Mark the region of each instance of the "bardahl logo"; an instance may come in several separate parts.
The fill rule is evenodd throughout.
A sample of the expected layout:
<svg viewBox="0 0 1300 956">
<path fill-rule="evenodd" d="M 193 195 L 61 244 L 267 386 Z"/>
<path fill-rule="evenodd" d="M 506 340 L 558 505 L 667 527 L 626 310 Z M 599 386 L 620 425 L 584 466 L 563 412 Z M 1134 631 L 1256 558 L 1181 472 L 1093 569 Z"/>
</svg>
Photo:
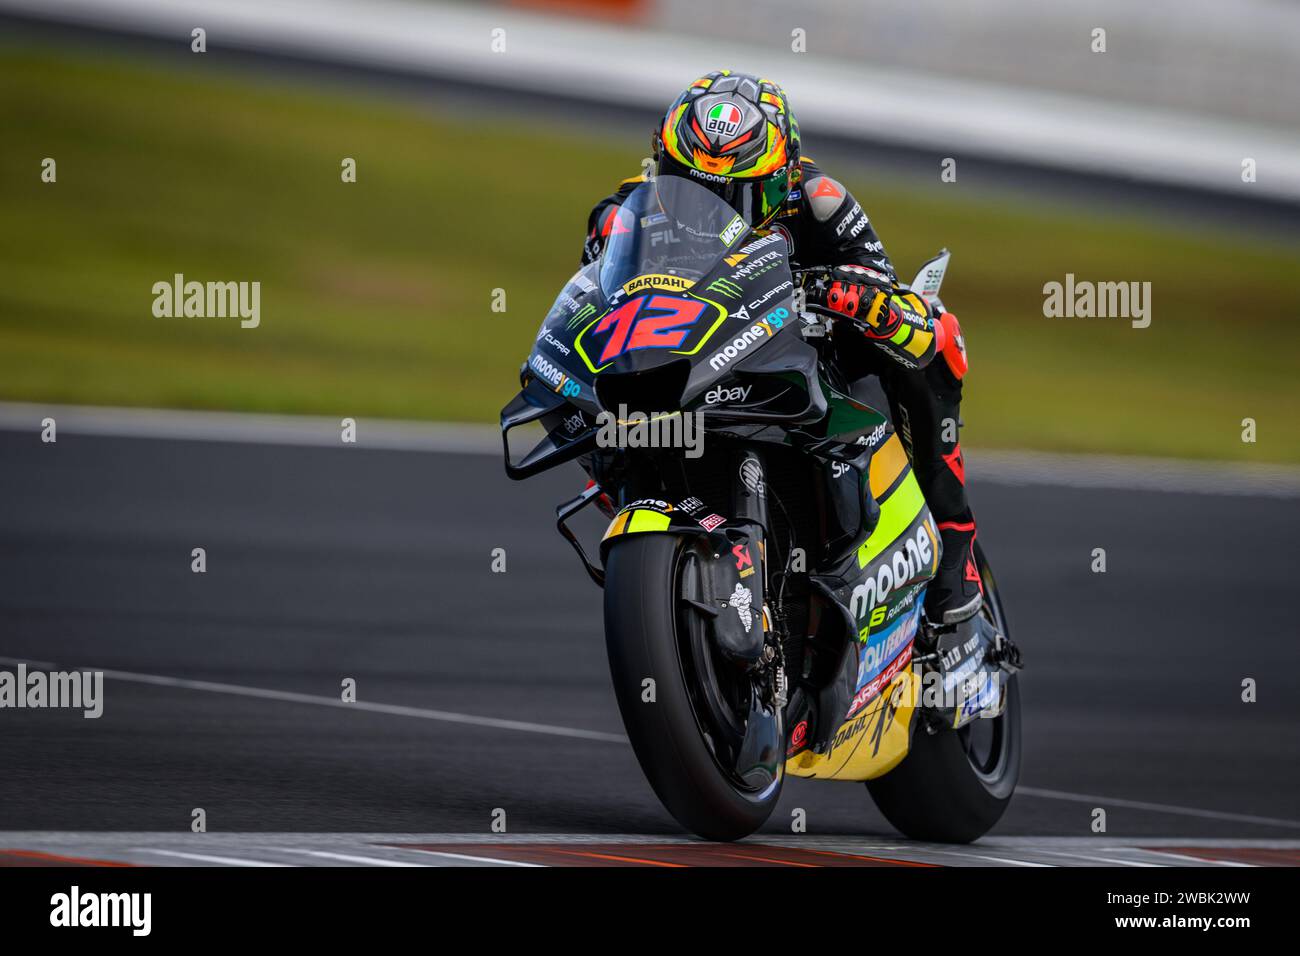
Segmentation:
<svg viewBox="0 0 1300 956">
<path fill-rule="evenodd" d="M 665 274 L 646 274 L 634 278 L 623 284 L 622 288 L 624 292 L 629 294 L 647 288 L 682 290 L 688 289 L 692 285 L 692 281 L 684 277 Z"/>
</svg>

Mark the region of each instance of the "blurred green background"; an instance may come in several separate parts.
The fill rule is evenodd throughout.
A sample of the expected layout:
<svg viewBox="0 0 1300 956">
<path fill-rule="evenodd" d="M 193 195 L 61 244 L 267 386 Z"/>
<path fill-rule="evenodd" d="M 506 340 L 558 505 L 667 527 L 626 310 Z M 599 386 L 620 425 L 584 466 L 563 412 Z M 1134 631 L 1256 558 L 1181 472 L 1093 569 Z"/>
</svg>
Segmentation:
<svg viewBox="0 0 1300 956">
<path fill-rule="evenodd" d="M 0 49 L 0 130 L 0 400 L 9 400 L 492 422 L 517 385 L 517 374 L 546 308 L 576 266 L 588 209 L 623 177 L 638 173 L 644 140 L 482 109 L 441 109 L 436 99 L 358 91 L 118 55 L 30 47 Z M 1297 377 L 1300 244 L 1109 207 L 910 182 L 824 162 L 861 199 L 904 278 L 942 245 L 954 251 L 944 297 L 966 329 L 972 365 L 964 410 L 967 445 L 1300 462 L 1300 394 Z M 260 280 L 261 327 L 243 330 L 235 319 L 165 319 L 152 316 L 153 284 L 178 272 L 197 280 Z M 1138 331 L 1125 320 L 1045 319 L 1042 286 L 1069 273 L 1081 280 L 1152 282 L 1153 323 Z M 43 157 L 57 159 L 57 184 L 39 181 Z M 342 158 L 357 159 L 358 183 L 340 182 Z M 1241 442 L 1241 421 L 1259 421 L 1258 443 Z M 506 289 L 508 311 L 490 310 L 495 288 Z"/>
</svg>

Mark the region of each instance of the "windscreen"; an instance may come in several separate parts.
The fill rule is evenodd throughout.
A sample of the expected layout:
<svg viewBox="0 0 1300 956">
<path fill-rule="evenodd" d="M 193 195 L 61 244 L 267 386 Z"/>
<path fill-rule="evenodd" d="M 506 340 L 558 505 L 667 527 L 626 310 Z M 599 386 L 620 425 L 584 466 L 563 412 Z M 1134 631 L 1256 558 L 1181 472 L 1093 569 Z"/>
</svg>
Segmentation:
<svg viewBox="0 0 1300 956">
<path fill-rule="evenodd" d="M 651 283 L 658 287 L 687 289 L 712 269 L 721 257 L 738 246 L 749 228 L 737 211 L 708 189 L 685 178 L 662 175 L 639 186 L 626 198 L 613 220 L 601 260 L 600 285 L 606 296 L 612 296 L 640 276 L 677 277 L 681 284 L 662 281 Z"/>
</svg>

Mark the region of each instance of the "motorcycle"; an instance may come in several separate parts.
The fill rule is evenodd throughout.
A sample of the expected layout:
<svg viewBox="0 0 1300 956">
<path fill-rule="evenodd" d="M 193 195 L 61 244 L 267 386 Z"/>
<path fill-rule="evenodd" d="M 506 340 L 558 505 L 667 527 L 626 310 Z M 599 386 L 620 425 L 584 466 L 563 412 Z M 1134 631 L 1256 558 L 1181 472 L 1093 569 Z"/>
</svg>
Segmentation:
<svg viewBox="0 0 1300 956">
<path fill-rule="evenodd" d="M 835 361 L 835 324 L 853 320 L 808 307 L 808 292 L 825 289 L 827 270 L 791 270 L 789 242 L 781 230 L 755 231 L 717 195 L 687 179 L 660 176 L 637 187 L 617 210 L 603 254 L 565 283 L 521 372 L 521 390 L 500 413 L 507 474 L 517 480 L 577 459 L 592 478 L 584 492 L 556 507 L 557 526 L 604 595 L 605 633 L 611 676 L 625 727 L 640 765 L 661 802 L 683 827 L 710 840 L 736 840 L 761 828 L 778 801 L 785 775 L 863 782 L 884 816 L 908 838 L 969 843 L 993 827 L 1012 797 L 1020 767 L 1019 651 L 1013 642 L 994 576 L 978 543 L 974 555 L 986 596 L 981 614 L 957 626 L 932 626 L 922 614 L 925 591 L 939 564 L 942 543 L 877 379 L 845 382 Z M 612 518 L 595 554 L 569 525 L 575 515 L 595 502 Z M 949 255 L 945 251 L 924 266 L 911 288 L 935 306 Z M 531 450 L 516 460 L 509 433 L 533 422 L 546 432 Z M 656 442 L 651 425 L 677 440 Z M 688 445 L 692 422 L 702 447 Z"/>
</svg>

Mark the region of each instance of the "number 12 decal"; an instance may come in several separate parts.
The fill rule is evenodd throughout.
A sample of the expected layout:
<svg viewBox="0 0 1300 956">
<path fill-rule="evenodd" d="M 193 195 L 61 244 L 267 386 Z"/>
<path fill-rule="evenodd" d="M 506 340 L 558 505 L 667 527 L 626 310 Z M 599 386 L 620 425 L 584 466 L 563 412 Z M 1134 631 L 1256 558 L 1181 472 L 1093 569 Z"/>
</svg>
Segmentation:
<svg viewBox="0 0 1300 956">
<path fill-rule="evenodd" d="M 703 302 L 664 295 L 654 295 L 630 300 L 604 317 L 593 329 L 594 334 L 609 333 L 609 337 L 598 361 L 601 366 L 627 351 L 656 348 L 676 348 L 682 344 L 690 328 L 701 318 L 707 306 Z"/>
</svg>

